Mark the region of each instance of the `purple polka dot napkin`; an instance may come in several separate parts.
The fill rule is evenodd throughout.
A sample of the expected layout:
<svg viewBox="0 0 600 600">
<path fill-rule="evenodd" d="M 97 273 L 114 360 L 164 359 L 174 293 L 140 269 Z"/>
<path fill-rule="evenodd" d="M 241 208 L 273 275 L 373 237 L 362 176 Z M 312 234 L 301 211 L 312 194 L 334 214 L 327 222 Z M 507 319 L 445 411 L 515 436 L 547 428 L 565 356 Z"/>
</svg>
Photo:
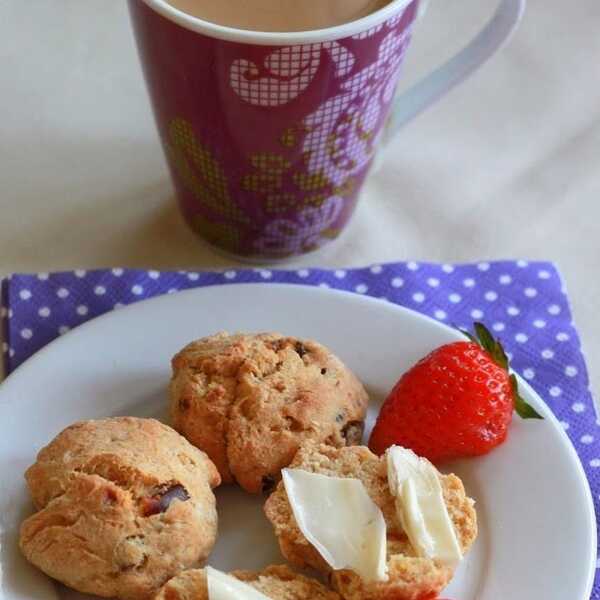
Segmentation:
<svg viewBox="0 0 600 600">
<path fill-rule="evenodd" d="M 512 365 L 539 393 L 558 417 L 578 452 L 590 482 L 598 515 L 600 512 L 600 430 L 597 422 L 579 337 L 573 324 L 567 296 L 557 269 L 551 263 L 519 261 L 457 265 L 443 265 L 411 262 L 377 265 L 365 268 L 341 270 L 306 269 L 294 270 L 231 270 L 223 272 L 201 272 L 189 271 L 167 272 L 116 269 L 31 275 L 17 274 L 2 281 L 2 319 L 4 330 L 3 353 L 7 372 L 11 372 L 43 346 L 89 319 L 140 300 L 195 287 L 253 282 L 275 282 L 328 287 L 384 298 L 449 324 L 467 328 L 476 320 L 484 322 L 504 343 L 512 359 Z M 600 577 L 592 595 L 592 600 L 600 600 Z"/>
</svg>

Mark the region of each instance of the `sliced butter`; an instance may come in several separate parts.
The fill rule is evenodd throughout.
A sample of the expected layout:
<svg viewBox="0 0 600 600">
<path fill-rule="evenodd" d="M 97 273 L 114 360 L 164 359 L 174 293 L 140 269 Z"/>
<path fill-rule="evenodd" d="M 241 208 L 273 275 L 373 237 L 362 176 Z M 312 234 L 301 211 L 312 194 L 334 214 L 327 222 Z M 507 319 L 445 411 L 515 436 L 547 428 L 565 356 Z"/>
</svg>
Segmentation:
<svg viewBox="0 0 600 600">
<path fill-rule="evenodd" d="M 436 469 L 426 459 L 420 458 L 412 451 L 393 445 L 387 452 L 388 480 L 391 493 L 395 496 L 397 513 L 403 527 L 411 543 L 420 555 L 439 560 L 448 565 L 455 567 L 462 559 L 462 553 L 455 529 L 447 510 L 440 481 Z"/>
<path fill-rule="evenodd" d="M 366 581 L 387 581 L 386 552 L 387 546 L 386 525 L 382 512 L 369 496 L 362 482 L 357 479 L 331 477 L 296 469 L 284 469 L 282 472 L 284 485 L 297 523 L 302 533 L 334 570 L 351 569 Z"/>
<path fill-rule="evenodd" d="M 206 567 L 208 594 L 209 600 L 271 600 L 254 588 L 237 579 L 211 567 Z"/>
</svg>

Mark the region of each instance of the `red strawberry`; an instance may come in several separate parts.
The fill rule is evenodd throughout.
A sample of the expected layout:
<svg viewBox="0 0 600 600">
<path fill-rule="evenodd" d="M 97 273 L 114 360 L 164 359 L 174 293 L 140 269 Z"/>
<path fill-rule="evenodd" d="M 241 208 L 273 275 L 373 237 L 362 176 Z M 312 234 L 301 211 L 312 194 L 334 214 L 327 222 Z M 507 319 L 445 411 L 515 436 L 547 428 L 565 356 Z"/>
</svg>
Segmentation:
<svg viewBox="0 0 600 600">
<path fill-rule="evenodd" d="M 442 346 L 424 358 L 402 376 L 384 403 L 369 441 L 369 448 L 380 455 L 391 445 L 405 446 L 434 462 L 484 454 L 505 441 L 514 410 L 523 418 L 542 418 L 519 394 L 515 375 L 509 373 L 508 359 L 501 345 L 480 322 L 474 325 L 477 338 L 467 334 L 470 341 L 461 341 Z"/>
</svg>

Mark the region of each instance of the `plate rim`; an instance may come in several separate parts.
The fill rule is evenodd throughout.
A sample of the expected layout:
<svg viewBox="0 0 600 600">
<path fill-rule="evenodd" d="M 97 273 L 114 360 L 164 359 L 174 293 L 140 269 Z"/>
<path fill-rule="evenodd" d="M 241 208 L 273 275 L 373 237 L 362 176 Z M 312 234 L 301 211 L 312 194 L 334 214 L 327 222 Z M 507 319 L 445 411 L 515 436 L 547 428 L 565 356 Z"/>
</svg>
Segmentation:
<svg viewBox="0 0 600 600">
<path fill-rule="evenodd" d="M 460 340 L 460 332 L 449 325 L 408 307 L 383 299 L 346 290 L 309 285 L 304 283 L 254 282 L 233 282 L 228 284 L 220 283 L 182 290 L 172 294 L 165 293 L 134 302 L 115 311 L 114 309 L 89 320 L 50 342 L 33 354 L 9 374 L 0 384 L 0 407 L 9 404 L 9 395 L 3 392 L 13 384 L 25 369 L 35 368 L 36 363 L 45 360 L 45 356 L 75 337 L 86 335 L 88 329 L 97 327 L 99 322 L 113 318 L 115 314 L 126 314 L 149 304 L 169 303 L 171 298 L 183 295 L 201 295 L 215 288 L 250 288 L 262 290 L 276 288 L 296 291 L 300 289 L 305 293 L 335 297 L 341 296 L 358 303 L 370 304 L 376 307 L 403 313 L 410 318 L 426 323 Z M 578 478 L 583 487 L 586 501 L 586 512 L 588 519 L 592 524 L 588 553 L 587 578 L 583 600 L 588 600 L 594 585 L 598 555 L 598 543 L 597 521 L 591 488 L 580 458 L 575 448 L 558 419 L 541 396 L 520 374 L 515 372 L 520 385 L 534 401 L 558 432 L 558 437 L 561 441 L 563 450 L 568 453 L 577 470 Z"/>
</svg>

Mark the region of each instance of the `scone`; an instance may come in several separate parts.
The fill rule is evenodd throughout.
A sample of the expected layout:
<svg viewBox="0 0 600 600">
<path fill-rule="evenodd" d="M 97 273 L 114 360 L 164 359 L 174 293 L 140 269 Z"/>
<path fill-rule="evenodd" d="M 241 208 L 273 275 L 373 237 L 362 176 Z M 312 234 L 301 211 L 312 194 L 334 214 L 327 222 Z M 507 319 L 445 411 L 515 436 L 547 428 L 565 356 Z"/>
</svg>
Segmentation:
<svg viewBox="0 0 600 600">
<path fill-rule="evenodd" d="M 190 444 L 174 430 L 154 420 L 125 417 L 77 423 L 67 428 L 39 453 L 36 463 L 28 469 L 25 475 L 37 512 L 23 522 L 19 544 L 26 558 L 48 575 L 81 592 L 129 600 L 151 598 L 166 581 L 185 569 L 202 565 L 214 545 L 217 528 L 217 516 L 212 488 L 220 483 L 218 471 L 205 454 Z"/>
<path fill-rule="evenodd" d="M 238 579 L 247 583 L 268 597 L 277 600 L 341 600 L 339 595 L 316 580 L 296 573 L 287 566 L 270 566 L 260 572 L 242 571 L 236 571 L 231 574 Z M 205 570 L 197 569 L 186 571 L 169 581 L 159 592 L 154 600 L 209 600 L 207 588 Z"/>
<path fill-rule="evenodd" d="M 290 467 L 331 476 L 356 478 L 362 481 L 371 499 L 380 507 L 387 525 L 387 563 L 389 580 L 385 582 L 365 582 L 351 570 L 333 571 L 317 551 L 307 540 L 297 526 L 283 483 L 279 484 L 265 504 L 265 512 L 274 527 L 283 555 L 294 565 L 303 568 L 309 566 L 329 575 L 332 586 L 347 600 L 429 600 L 435 598 L 449 582 L 453 575 L 453 569 L 432 559 L 419 557 L 403 531 L 396 512 L 394 499 L 389 489 L 385 456 L 380 459 L 365 447 L 356 447 L 337 449 L 322 445 L 309 444 L 300 449 Z M 463 552 L 467 551 L 477 537 L 477 524 L 473 501 L 466 497 L 462 482 L 455 475 L 440 475 L 440 479 L 449 515 L 454 525 Z"/>
<path fill-rule="evenodd" d="M 271 333 L 250 335 L 222 333 L 192 342 L 172 359 L 173 376 L 170 387 L 170 409 L 173 426 L 192 443 L 206 452 L 216 465 L 224 482 L 236 481 L 248 492 L 270 491 L 280 478 L 280 471 L 289 464 L 302 443 L 311 440 L 337 447 L 361 442 L 368 397 L 360 381 L 335 355 L 318 343 Z"/>
</svg>

